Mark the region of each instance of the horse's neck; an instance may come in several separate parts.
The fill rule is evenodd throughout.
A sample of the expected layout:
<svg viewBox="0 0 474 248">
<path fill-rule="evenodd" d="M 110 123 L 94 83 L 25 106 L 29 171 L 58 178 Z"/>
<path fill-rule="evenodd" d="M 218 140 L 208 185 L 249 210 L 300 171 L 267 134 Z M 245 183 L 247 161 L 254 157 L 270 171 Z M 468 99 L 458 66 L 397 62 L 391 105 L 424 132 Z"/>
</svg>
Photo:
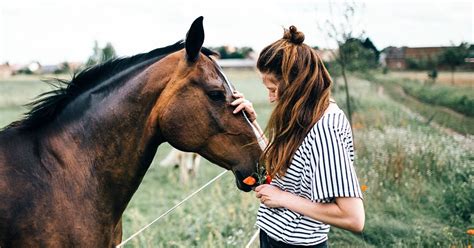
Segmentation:
<svg viewBox="0 0 474 248">
<path fill-rule="evenodd" d="M 138 187 L 145 173 L 152 161 L 158 145 L 164 141 L 159 131 L 156 118 L 152 113 L 153 106 L 160 94 L 158 84 L 154 86 L 148 85 L 148 73 L 140 73 L 103 98 L 95 100 L 93 94 L 89 95 L 88 99 L 90 107 L 79 117 L 72 122 L 65 125 L 59 134 L 49 136 L 49 144 L 62 148 L 55 157 L 61 157 L 61 162 L 74 171 L 79 171 L 82 176 L 71 180 L 83 180 L 75 184 L 84 184 L 83 189 L 95 193 L 100 200 L 100 204 L 97 208 L 114 213 L 114 218 L 118 218 L 122 213 L 131 197 Z"/>
</svg>

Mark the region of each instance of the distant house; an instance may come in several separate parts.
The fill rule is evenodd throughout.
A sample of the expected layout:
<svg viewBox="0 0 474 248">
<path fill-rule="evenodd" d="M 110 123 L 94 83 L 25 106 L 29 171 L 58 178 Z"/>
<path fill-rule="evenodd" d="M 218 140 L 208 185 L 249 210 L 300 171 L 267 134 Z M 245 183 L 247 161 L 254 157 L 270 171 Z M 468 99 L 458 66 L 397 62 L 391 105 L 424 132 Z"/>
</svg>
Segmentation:
<svg viewBox="0 0 474 248">
<path fill-rule="evenodd" d="M 384 66 L 390 69 L 405 69 L 406 67 L 404 50 L 406 49 L 404 47 L 400 48 L 396 47 L 386 47 L 382 52 L 380 57 L 382 66 Z"/>
<path fill-rule="evenodd" d="M 0 78 L 7 78 L 13 75 L 13 70 L 11 66 L 7 63 L 3 64 L 0 64 Z"/>
<path fill-rule="evenodd" d="M 416 47 L 410 48 L 412 47 L 406 47 L 405 50 L 405 56 L 406 58 L 417 59 L 427 59 L 431 58 L 433 59 L 439 56 L 445 50 L 451 47 Z"/>
<path fill-rule="evenodd" d="M 36 61 L 33 61 L 27 64 L 14 66 L 16 67 L 14 70 L 14 74 L 39 74 L 41 73 L 41 69 L 42 67 L 40 63 Z"/>
<path fill-rule="evenodd" d="M 407 69 L 409 60 L 426 60 L 435 59 L 449 47 L 393 47 L 391 46 L 384 49 L 381 54 L 381 64 L 386 67 L 390 69 L 399 70 Z"/>
<path fill-rule="evenodd" d="M 315 49 L 316 52 L 321 59 L 325 62 L 329 62 L 335 60 L 335 57 L 337 53 L 337 50 L 333 49 Z"/>
</svg>

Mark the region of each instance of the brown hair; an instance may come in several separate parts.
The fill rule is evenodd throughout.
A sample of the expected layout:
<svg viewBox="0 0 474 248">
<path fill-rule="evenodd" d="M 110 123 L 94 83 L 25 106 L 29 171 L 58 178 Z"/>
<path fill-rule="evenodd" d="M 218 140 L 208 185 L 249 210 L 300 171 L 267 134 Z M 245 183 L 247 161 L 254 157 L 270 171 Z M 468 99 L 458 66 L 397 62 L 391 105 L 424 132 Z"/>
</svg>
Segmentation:
<svg viewBox="0 0 474 248">
<path fill-rule="evenodd" d="M 313 49 L 304 43 L 304 34 L 292 26 L 288 29 L 284 29 L 283 38 L 278 40 L 264 48 L 260 54 L 257 63 L 257 67 L 260 72 L 274 75 L 278 81 L 278 101 L 270 117 L 266 130 L 270 142 L 262 155 L 259 163 L 264 164 L 269 175 L 273 177 L 285 175 L 294 154 L 309 131 L 322 116 L 325 110 L 329 105 L 331 78 L 322 61 Z"/>
</svg>

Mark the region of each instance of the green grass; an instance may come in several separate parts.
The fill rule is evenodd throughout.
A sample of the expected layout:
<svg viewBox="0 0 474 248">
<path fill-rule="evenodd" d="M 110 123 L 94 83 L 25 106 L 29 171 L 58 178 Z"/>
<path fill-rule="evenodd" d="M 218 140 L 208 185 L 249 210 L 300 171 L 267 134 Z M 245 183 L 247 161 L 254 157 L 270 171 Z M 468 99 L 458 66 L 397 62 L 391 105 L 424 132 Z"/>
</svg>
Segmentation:
<svg viewBox="0 0 474 248">
<path fill-rule="evenodd" d="M 367 218 L 363 239 L 376 246 L 417 247 L 449 246 L 465 244 L 467 237 L 464 233 L 473 222 L 472 209 L 474 205 L 474 192 L 473 143 L 472 138 L 463 138 L 459 140 L 419 121 L 403 110 L 402 105 L 391 99 L 388 95 L 379 93 L 379 86 L 360 79 L 351 79 L 350 85 L 356 105 L 356 111 L 353 122 L 356 151 L 356 165 L 360 182 L 368 186 L 365 202 Z M 343 105 L 343 91 L 336 95 Z M 336 242 L 337 238 L 334 234 L 332 240 Z"/>
<path fill-rule="evenodd" d="M 425 103 L 446 107 L 465 115 L 472 117 L 474 116 L 474 88 L 470 87 L 454 86 L 431 84 L 424 84 L 416 80 L 406 80 L 393 80 L 392 83 L 396 83 L 402 87 L 407 94 L 416 98 Z"/>
<path fill-rule="evenodd" d="M 330 234 L 330 245 L 334 247 L 435 247 L 466 246 L 468 238 L 464 231 L 473 226 L 474 186 L 473 151 L 474 145 L 471 137 L 461 138 L 449 135 L 421 122 L 404 111 L 404 105 L 393 99 L 388 90 L 381 94 L 379 85 L 363 80 L 351 78 L 350 85 L 355 107 L 353 123 L 356 153 L 356 168 L 360 183 L 369 186 L 365 193 L 366 223 L 363 234 L 355 234 L 333 227 Z M 252 193 L 243 193 L 237 190 L 231 173 L 226 173 L 222 178 L 131 241 L 126 247 L 243 247 L 253 234 L 258 204 Z M 165 143 L 159 148 L 154 161 L 124 214 L 124 239 L 161 214 L 223 170 L 204 160 L 196 178 L 187 185 L 179 184 L 179 169 L 158 167 L 158 162 L 171 148 Z M 20 106 L 40 92 L 49 89 L 48 85 L 40 84 L 34 79 L 20 81 L 22 82 L 0 81 L 0 124 L 4 125 L 18 118 L 25 109 Z M 267 102 L 266 92 L 257 74 L 253 71 L 226 70 L 226 74 L 238 89 L 253 101 L 259 116 L 259 121 L 263 127 L 273 107 Z M 340 106 L 344 108 L 344 91 L 337 90 L 335 97 Z M 257 241 L 252 247 L 258 247 Z"/>
<path fill-rule="evenodd" d="M 417 85 L 411 86 L 402 79 L 392 79 L 386 78 L 382 75 L 376 75 L 375 77 L 371 76 L 364 77 L 382 86 L 391 97 L 393 99 L 401 103 L 425 118 L 427 123 L 433 121 L 441 126 L 448 128 L 465 135 L 474 135 L 474 117 L 463 115 L 441 106 L 437 106 L 434 104 L 422 102 L 417 97 L 406 93 L 411 91 L 402 87 L 411 87 L 415 88 L 420 87 L 434 87 L 437 89 L 425 94 L 434 94 L 435 90 L 438 94 L 445 96 L 439 96 L 439 98 L 448 99 L 459 99 L 450 104 L 453 104 L 459 100 L 462 106 L 472 105 L 472 89 L 465 87 L 437 86 L 421 86 Z M 443 93 L 444 88 L 450 88 Z M 463 94 L 471 95 L 469 96 L 464 96 Z M 412 92 L 411 94 L 415 95 L 417 94 Z M 458 107 L 462 109 L 466 107 Z"/>
<path fill-rule="evenodd" d="M 28 110 L 28 109 L 25 105 L 33 100 L 39 94 L 46 91 L 51 90 L 51 86 L 42 82 L 36 77 L 24 77 L 20 78 L 13 78 L 6 80 L 0 80 L 0 128 L 12 122 L 12 121 L 20 119 Z"/>
</svg>

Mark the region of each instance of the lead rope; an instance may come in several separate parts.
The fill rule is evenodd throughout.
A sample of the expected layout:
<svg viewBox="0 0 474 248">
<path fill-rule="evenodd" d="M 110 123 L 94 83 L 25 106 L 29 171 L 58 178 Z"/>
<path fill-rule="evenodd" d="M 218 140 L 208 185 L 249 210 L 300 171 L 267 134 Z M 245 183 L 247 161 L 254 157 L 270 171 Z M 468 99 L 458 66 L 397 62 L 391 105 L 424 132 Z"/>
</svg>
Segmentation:
<svg viewBox="0 0 474 248">
<path fill-rule="evenodd" d="M 267 145 L 265 138 L 264 140 L 263 134 L 260 134 L 256 127 L 253 125 L 249 119 L 244 111 L 241 112 L 244 116 L 244 117 L 247 122 L 252 128 L 257 138 L 258 142 L 259 145 L 263 152 Z M 234 89 L 223 72 L 221 67 L 212 59 L 214 62 L 224 80 L 231 91 L 232 92 L 234 92 Z M 256 239 L 258 237 L 260 229 L 258 227 L 256 231 L 253 235 L 245 247 L 245 248 L 249 248 Z"/>
<path fill-rule="evenodd" d="M 251 244 L 255 241 L 259 234 L 260 229 L 258 227 L 256 231 L 249 241 L 245 247 L 246 248 L 250 248 Z"/>
<path fill-rule="evenodd" d="M 245 113 L 245 111 L 241 111 L 247 123 L 251 126 L 253 131 L 257 138 L 258 144 L 263 152 L 263 149 L 264 151 L 267 145 L 265 140 L 263 136 L 252 123 Z M 215 60 L 211 58 L 215 65 L 217 67 L 220 74 L 223 77 L 226 84 L 231 92 L 232 93 L 234 92 L 234 88 L 233 87 L 229 81 L 226 76 L 223 72 L 221 67 L 219 66 Z"/>
<path fill-rule="evenodd" d="M 145 226 L 125 240 L 115 247 L 119 248 L 126 244 L 129 241 L 139 234 L 152 225 L 157 221 L 173 211 L 183 203 L 185 202 L 208 186 L 222 176 L 228 171 L 226 170 L 221 173 L 208 182 L 197 190 L 185 198 L 177 204 L 165 212 L 150 223 Z"/>
</svg>

